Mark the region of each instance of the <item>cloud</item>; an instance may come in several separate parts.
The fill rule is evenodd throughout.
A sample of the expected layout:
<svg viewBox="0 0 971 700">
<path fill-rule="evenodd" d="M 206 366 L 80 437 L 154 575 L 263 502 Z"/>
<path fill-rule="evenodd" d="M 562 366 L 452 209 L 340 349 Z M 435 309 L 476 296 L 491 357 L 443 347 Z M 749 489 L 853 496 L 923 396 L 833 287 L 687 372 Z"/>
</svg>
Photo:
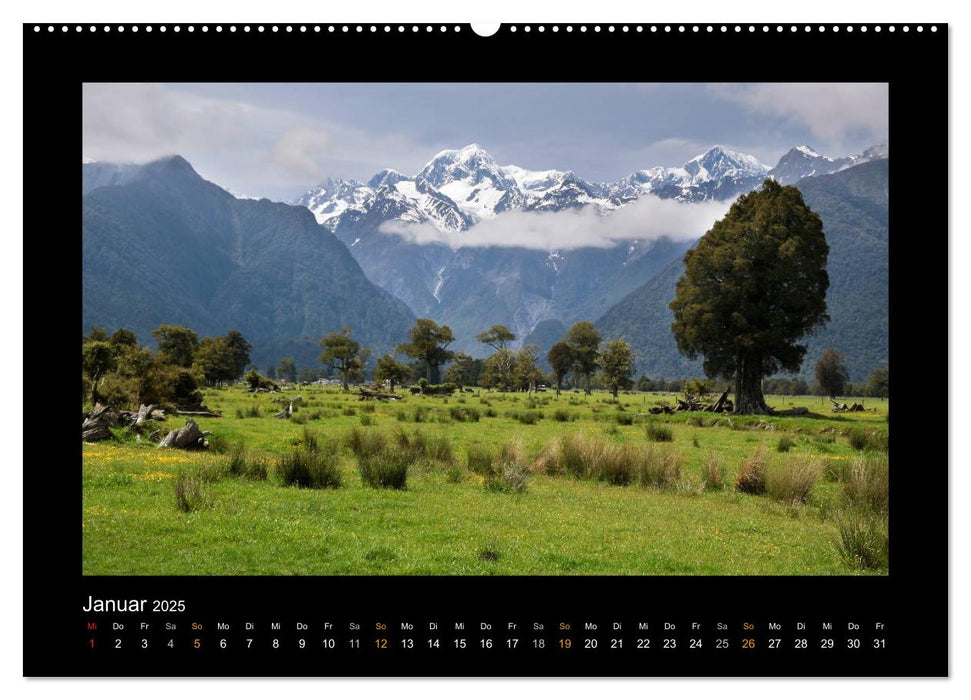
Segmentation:
<svg viewBox="0 0 971 700">
<path fill-rule="evenodd" d="M 884 83 L 760 83 L 756 84 L 710 84 L 707 89 L 716 96 L 738 103 L 751 112 L 782 116 L 801 126 L 808 127 L 813 135 L 832 144 L 841 144 L 855 133 L 862 131 L 877 139 L 886 139 L 888 132 L 889 108 L 888 84 Z"/>
<path fill-rule="evenodd" d="M 303 127 L 289 130 L 273 145 L 269 155 L 271 162 L 292 172 L 304 174 L 309 178 L 321 179 L 324 174 L 316 160 L 327 148 L 331 141 L 328 135 L 323 132 L 309 128 Z"/>
<path fill-rule="evenodd" d="M 444 232 L 427 223 L 416 224 L 399 221 L 384 222 L 379 229 L 383 234 L 400 236 L 408 242 L 421 245 L 436 243 L 455 249 L 466 247 L 508 247 L 541 250 L 567 250 L 587 247 L 608 248 L 628 240 L 654 240 L 664 237 L 674 240 L 693 240 L 704 234 L 729 209 L 729 202 L 686 203 L 647 195 L 609 214 L 601 214 L 592 206 L 555 212 L 534 212 L 512 211 L 481 222 L 466 231 Z"/>
</svg>

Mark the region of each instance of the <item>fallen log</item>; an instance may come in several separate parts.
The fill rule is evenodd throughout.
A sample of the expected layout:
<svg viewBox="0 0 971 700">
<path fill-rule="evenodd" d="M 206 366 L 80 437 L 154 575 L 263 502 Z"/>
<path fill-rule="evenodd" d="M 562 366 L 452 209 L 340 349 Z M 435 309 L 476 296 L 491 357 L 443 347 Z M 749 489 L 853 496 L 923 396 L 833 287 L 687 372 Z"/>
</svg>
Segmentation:
<svg viewBox="0 0 971 700">
<path fill-rule="evenodd" d="M 272 399 L 273 402 L 283 405 L 284 404 L 303 405 L 304 401 L 303 402 L 302 396 L 298 395 L 294 397 L 289 399 L 281 397 Z"/>
<path fill-rule="evenodd" d="M 292 417 L 293 411 L 293 403 L 291 402 L 282 410 L 274 415 L 275 418 L 282 419 L 288 419 Z"/>
<path fill-rule="evenodd" d="M 186 411 L 178 410 L 174 412 L 181 416 L 191 416 L 204 417 L 221 418 L 223 415 L 217 412 L 208 410 L 192 411 Z"/>
<path fill-rule="evenodd" d="M 171 431 L 166 435 L 158 445 L 158 448 L 171 447 L 182 449 L 205 449 L 209 447 L 209 443 L 205 436 L 213 433 L 210 431 L 201 431 L 197 423 L 189 417 L 186 421 L 185 426 Z"/>
<path fill-rule="evenodd" d="M 115 413 L 107 406 L 102 406 L 99 404 L 95 408 L 83 421 L 82 426 L 82 440 L 89 442 L 111 439 L 113 436 L 109 428 L 118 427 L 120 423 L 119 416 Z"/>
<path fill-rule="evenodd" d="M 398 400 L 401 398 L 398 394 L 380 392 L 361 388 L 359 390 L 360 396 L 359 400 L 369 400 L 373 399 L 384 400 Z"/>
<path fill-rule="evenodd" d="M 729 390 L 727 387 L 725 390 L 716 402 L 706 410 L 708 410 L 711 412 L 721 412 L 725 403 L 728 399 Z"/>
</svg>

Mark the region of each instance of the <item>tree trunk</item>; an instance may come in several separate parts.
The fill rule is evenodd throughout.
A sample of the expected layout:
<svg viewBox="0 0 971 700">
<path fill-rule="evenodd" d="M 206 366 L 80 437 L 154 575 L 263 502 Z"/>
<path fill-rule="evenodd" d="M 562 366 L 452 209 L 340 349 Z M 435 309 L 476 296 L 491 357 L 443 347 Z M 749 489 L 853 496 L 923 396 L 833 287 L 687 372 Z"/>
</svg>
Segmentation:
<svg viewBox="0 0 971 700">
<path fill-rule="evenodd" d="M 439 384 L 440 380 L 439 365 L 433 365 L 429 363 L 428 366 L 427 376 L 427 380 L 429 384 Z"/>
<path fill-rule="evenodd" d="M 158 445 L 159 448 L 170 447 L 185 449 L 205 449 L 209 447 L 209 443 L 205 436 L 211 434 L 211 431 L 201 431 L 195 421 L 191 419 L 187 419 L 185 426 L 181 428 L 169 432 L 163 440 Z"/>
<path fill-rule="evenodd" d="M 734 414 L 769 414 L 773 412 L 766 404 L 762 390 L 762 358 L 758 355 L 748 355 L 740 358 L 736 372 Z"/>
</svg>

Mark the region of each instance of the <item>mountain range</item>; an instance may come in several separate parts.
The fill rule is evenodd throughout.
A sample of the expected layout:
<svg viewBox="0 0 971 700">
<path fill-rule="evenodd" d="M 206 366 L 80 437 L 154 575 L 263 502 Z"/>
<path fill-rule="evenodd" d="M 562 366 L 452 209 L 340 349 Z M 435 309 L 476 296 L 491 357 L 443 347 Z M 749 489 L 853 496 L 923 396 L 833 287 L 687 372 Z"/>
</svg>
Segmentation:
<svg viewBox="0 0 971 700">
<path fill-rule="evenodd" d="M 202 335 L 219 335 L 238 328 L 254 347 L 253 360 L 261 365 L 292 355 L 302 366 L 316 366 L 320 349 L 317 340 L 324 334 L 350 325 L 359 339 L 377 351 L 387 351 L 402 340 L 415 317 L 405 304 L 369 281 L 344 245 L 318 225 L 307 209 L 264 200 L 238 199 L 198 175 L 186 160 L 177 156 L 138 166 L 116 166 L 98 163 L 83 164 L 82 283 L 82 320 L 85 330 L 96 324 L 111 329 L 128 326 L 143 343 L 152 344 L 151 330 L 164 323 L 187 325 Z"/>
<path fill-rule="evenodd" d="M 656 167 L 638 171 L 612 183 L 589 183 L 571 171 L 551 170 L 533 171 L 514 165 L 500 165 L 481 147 L 475 144 L 438 153 L 414 177 L 385 169 L 365 183 L 352 180 L 330 180 L 307 192 L 293 203 L 308 207 L 320 223 L 346 244 L 369 278 L 402 300 L 417 314 L 450 325 L 456 333 L 456 349 L 481 357 L 488 349 L 475 342 L 475 333 L 498 322 L 509 327 L 523 340 L 539 329 L 546 338 L 553 322 L 567 327 L 577 320 L 601 318 L 630 294 L 679 261 L 692 242 L 663 236 L 631 240 L 609 248 L 533 250 L 520 247 L 457 247 L 434 242 L 418 243 L 386 232 L 390 223 L 429 226 L 461 242 L 461 233 L 513 211 L 552 212 L 592 207 L 604 217 L 648 195 L 688 203 L 730 200 L 761 185 L 767 176 L 786 184 L 839 172 L 889 156 L 887 146 L 874 146 L 858 155 L 832 159 L 805 145 L 792 148 L 771 168 L 752 156 L 717 145 L 677 167 Z M 676 351 L 670 362 L 659 364 L 643 358 L 644 371 L 667 372 L 681 366 Z"/>
<path fill-rule="evenodd" d="M 316 365 L 317 337 L 346 325 L 375 352 L 385 352 L 403 339 L 415 315 L 452 326 L 457 340 L 452 348 L 482 357 L 488 349 L 474 341 L 476 333 L 497 323 L 509 326 L 522 342 L 535 342 L 543 352 L 577 319 L 595 319 L 608 337 L 626 336 L 638 352 L 638 370 L 653 376 L 686 376 L 700 371 L 672 350 L 667 307 L 684 253 L 697 239 L 654 234 L 608 246 L 540 249 L 510 245 L 461 245 L 462 237 L 486 222 L 515 221 L 515 213 L 590 212 L 605 218 L 646 197 L 689 203 L 728 202 L 772 177 L 785 184 L 798 183 L 822 217 L 831 248 L 830 327 L 822 336 L 849 355 L 859 351 L 852 374 L 868 371 L 886 343 L 886 204 L 886 146 L 873 147 L 856 156 L 829 159 L 806 146 L 793 147 L 772 169 L 750 156 L 717 145 L 676 168 L 657 167 L 638 171 L 611 183 L 590 183 L 571 171 L 535 170 L 500 164 L 476 144 L 440 152 L 413 176 L 386 168 L 366 181 L 328 179 L 290 204 L 238 198 L 200 176 L 178 156 L 143 165 L 83 164 L 84 324 L 132 328 L 144 342 L 159 323 L 184 323 L 204 334 L 220 334 L 237 327 L 254 345 L 253 359 L 260 365 L 294 355 L 302 365 Z M 411 226 L 438 234 L 425 242 L 389 231 Z M 860 172 L 870 172 L 869 186 L 855 182 Z M 884 197 L 875 197 L 882 175 Z M 841 287 L 842 276 L 857 278 Z M 864 170 L 876 161 L 883 169 Z"/>
</svg>

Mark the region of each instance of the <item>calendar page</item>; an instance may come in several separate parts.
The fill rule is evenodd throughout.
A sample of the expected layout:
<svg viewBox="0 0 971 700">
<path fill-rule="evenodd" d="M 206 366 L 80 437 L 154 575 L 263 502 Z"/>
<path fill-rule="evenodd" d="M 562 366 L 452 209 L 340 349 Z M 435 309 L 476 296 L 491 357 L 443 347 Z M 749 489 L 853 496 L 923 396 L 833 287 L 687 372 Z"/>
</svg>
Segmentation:
<svg viewBox="0 0 971 700">
<path fill-rule="evenodd" d="M 80 435 L 48 421 L 27 429 L 44 458 L 25 457 L 25 676 L 947 676 L 947 422 L 929 411 L 945 404 L 948 169 L 947 24 L 610 24 L 442 25 L 270 24 L 24 25 L 27 291 L 35 290 L 34 265 L 59 284 L 26 296 L 27 338 L 57 341 L 57 367 L 28 371 L 27 393 L 49 406 L 80 406 Z"/>
</svg>

